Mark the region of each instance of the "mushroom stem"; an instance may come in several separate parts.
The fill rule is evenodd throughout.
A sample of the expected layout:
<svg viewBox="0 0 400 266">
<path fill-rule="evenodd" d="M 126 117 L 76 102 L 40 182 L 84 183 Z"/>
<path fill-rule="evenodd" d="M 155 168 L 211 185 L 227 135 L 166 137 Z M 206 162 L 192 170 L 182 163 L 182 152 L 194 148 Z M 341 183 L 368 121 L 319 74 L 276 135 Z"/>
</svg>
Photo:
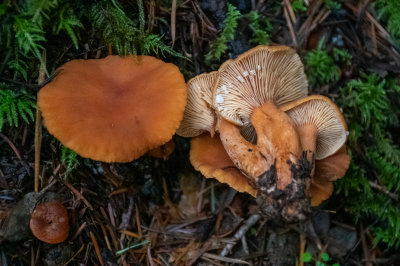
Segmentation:
<svg viewBox="0 0 400 266">
<path fill-rule="evenodd" d="M 224 147 L 234 164 L 249 178 L 254 183 L 258 177 L 271 168 L 274 163 L 273 159 L 270 155 L 264 156 L 259 150 L 257 146 L 250 143 L 243 138 L 238 127 L 232 124 L 226 120 L 220 117 L 218 124 L 218 128 L 220 133 L 220 138 Z"/>
<path fill-rule="evenodd" d="M 304 124 L 306 125 L 297 126 L 296 129 L 300 139 L 302 150 L 307 153 L 307 160 L 313 163 L 314 159 L 314 155 L 316 147 L 317 129 L 316 125 L 310 124 Z"/>
<path fill-rule="evenodd" d="M 277 108 L 274 104 L 268 102 L 253 111 L 251 119 L 253 125 L 257 133 L 257 145 L 254 145 L 245 140 L 241 134 L 238 127 L 221 118 L 219 124 L 220 138 L 228 154 L 236 166 L 243 171 L 245 175 L 254 181 L 262 181 L 261 179 L 268 179 L 269 186 L 276 182 L 277 188 L 283 190 L 292 182 L 293 172 L 297 165 L 301 154 L 301 148 L 299 139 L 296 131 L 287 115 L 282 111 Z"/>
<path fill-rule="evenodd" d="M 277 177 L 277 188 L 283 190 L 292 182 L 293 172 L 293 165 L 296 166 L 301 155 L 301 148 L 298 135 L 295 129 L 286 113 L 279 109 L 271 102 L 266 102 L 260 107 L 255 109 L 252 114 L 251 119 L 253 125 L 257 133 L 257 145 L 264 156 L 268 155 L 272 156 L 276 163 Z"/>
</svg>

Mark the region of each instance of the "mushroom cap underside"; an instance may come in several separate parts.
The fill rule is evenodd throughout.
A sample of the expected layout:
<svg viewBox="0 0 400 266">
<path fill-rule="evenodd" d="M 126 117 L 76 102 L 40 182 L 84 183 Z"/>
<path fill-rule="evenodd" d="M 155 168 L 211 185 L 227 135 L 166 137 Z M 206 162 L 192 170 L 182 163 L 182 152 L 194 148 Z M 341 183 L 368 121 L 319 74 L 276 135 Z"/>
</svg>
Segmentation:
<svg viewBox="0 0 400 266">
<path fill-rule="evenodd" d="M 209 132 L 213 134 L 215 125 L 215 113 L 212 107 L 212 91 L 215 79 L 218 73 L 215 70 L 214 72 L 201 74 L 191 79 L 187 83 L 187 103 L 181 124 L 176 133 L 181 136 L 186 137 L 195 137 L 205 132 Z"/>
<path fill-rule="evenodd" d="M 346 123 L 340 110 L 329 98 L 319 95 L 313 95 L 302 99 L 292 102 L 281 107 L 281 110 L 285 111 L 290 118 L 292 122 L 296 127 L 300 127 L 304 125 L 314 125 L 317 130 L 316 144 L 315 159 L 320 160 L 332 155 L 342 147 L 346 141 L 348 133 Z"/>
<path fill-rule="evenodd" d="M 307 96 L 308 90 L 308 83 L 304 72 L 304 68 L 300 58 L 293 49 L 286 46 L 257 46 L 233 60 L 229 60 L 222 64 L 218 71 L 218 74 L 213 91 L 213 105 L 218 114 L 234 124 L 242 126 L 251 124 L 250 119 L 253 109 L 261 106 L 268 101 L 278 106 Z"/>
</svg>

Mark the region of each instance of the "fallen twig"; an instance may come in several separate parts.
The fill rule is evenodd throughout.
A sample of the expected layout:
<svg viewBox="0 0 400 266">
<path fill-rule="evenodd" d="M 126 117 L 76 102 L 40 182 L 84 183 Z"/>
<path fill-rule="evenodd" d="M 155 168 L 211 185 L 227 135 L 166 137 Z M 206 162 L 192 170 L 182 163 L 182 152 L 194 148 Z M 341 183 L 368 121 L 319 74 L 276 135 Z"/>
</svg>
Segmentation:
<svg viewBox="0 0 400 266">
<path fill-rule="evenodd" d="M 360 241 L 361 239 L 362 248 L 364 255 L 366 266 L 371 266 L 373 265 L 370 259 L 370 254 L 365 237 L 365 231 L 362 224 L 360 224 Z"/>
<path fill-rule="evenodd" d="M 40 161 L 40 155 L 42 140 L 42 127 L 41 112 L 38 104 L 36 109 L 35 126 L 35 135 L 34 139 L 35 153 L 34 179 L 34 191 L 37 192 L 39 191 L 39 183 Z M 46 67 L 46 50 L 44 50 L 42 56 L 43 59 L 40 67 L 38 81 L 39 84 L 43 83 L 45 79 Z"/>
<path fill-rule="evenodd" d="M 148 261 L 150 265 L 151 266 L 155 266 L 154 261 L 153 263 L 153 259 L 151 255 L 150 244 L 147 249 L 147 253 Z"/>
<path fill-rule="evenodd" d="M 66 266 L 73 261 L 76 256 L 84 249 L 85 245 L 86 244 L 82 244 L 82 245 L 78 251 L 62 266 Z"/>
<path fill-rule="evenodd" d="M 286 6 L 282 9 L 284 10 L 284 15 L 290 32 L 292 39 L 293 44 L 296 48 L 298 45 L 296 37 L 291 20 L 288 13 Z"/>
<path fill-rule="evenodd" d="M 78 200 L 82 200 L 87 207 L 91 210 L 93 211 L 93 207 L 92 206 L 86 199 L 82 194 L 82 193 L 77 190 L 71 185 L 67 183 L 64 184 L 74 193 Z"/>
<path fill-rule="evenodd" d="M 95 250 L 95 252 L 100 264 L 103 266 L 104 266 L 104 263 L 101 255 L 100 248 L 96 239 L 93 233 L 91 232 L 90 231 L 90 236 L 92 240 Z"/>
<path fill-rule="evenodd" d="M 21 156 L 18 150 L 14 144 L 11 141 L 8 137 L 1 133 L 0 132 L 0 137 L 7 142 L 16 155 L 17 157 L 20 161 L 22 165 L 25 169 L 28 175 L 31 176 L 29 167 L 25 161 L 23 161 Z M 4 175 L 1 171 L 1 176 L 5 176 Z"/>
<path fill-rule="evenodd" d="M 19 160 L 22 161 L 22 158 L 17 148 L 16 147 L 8 137 L 1 133 L 0 132 L 0 137 L 9 144 L 9 145 L 16 155 Z"/>
<path fill-rule="evenodd" d="M 296 17 L 292 7 L 289 0 L 284 0 L 284 4 L 287 10 L 289 15 L 290 15 L 291 22 L 294 23 L 296 22 Z"/>
<path fill-rule="evenodd" d="M 232 243 L 227 244 L 223 250 L 221 251 L 220 256 L 224 257 L 225 256 L 230 252 L 238 240 L 240 240 L 249 229 L 261 218 L 260 214 L 254 214 L 248 218 L 245 223 L 241 226 L 232 239 Z"/>
<path fill-rule="evenodd" d="M 299 264 L 300 266 L 304 266 L 304 262 L 302 258 L 305 250 L 306 240 L 304 233 L 301 230 L 299 235 L 300 239 L 300 243 L 299 258 L 300 263 Z"/>
<path fill-rule="evenodd" d="M 130 220 L 132 215 L 133 210 L 134 200 L 132 196 L 130 196 L 129 199 L 129 206 L 127 212 L 122 214 L 121 223 L 119 226 L 119 229 L 126 229 L 129 225 Z"/>
<path fill-rule="evenodd" d="M 229 263 L 233 263 L 242 264 L 250 265 L 250 263 L 243 260 L 231 258 L 228 258 L 221 255 L 217 255 L 209 253 L 205 253 L 201 256 L 204 257 L 217 260 L 222 261 Z"/>
<path fill-rule="evenodd" d="M 140 236 L 137 234 L 128 230 L 120 230 L 119 232 L 122 234 L 126 235 L 140 239 Z"/>
<path fill-rule="evenodd" d="M 398 195 L 389 191 L 387 188 L 381 186 L 375 182 L 369 181 L 369 183 L 371 187 L 376 189 L 380 191 L 381 192 L 385 193 L 387 195 L 392 199 L 396 201 L 398 201 Z"/>
<path fill-rule="evenodd" d="M 112 250 L 112 249 L 109 239 L 107 235 L 107 231 L 105 227 L 101 222 L 100 224 L 101 230 L 102 230 L 105 241 L 108 249 L 111 250 Z"/>
<path fill-rule="evenodd" d="M 83 230 L 85 228 L 86 228 L 87 223 L 85 221 L 77 230 L 74 235 L 73 234 L 72 240 L 75 240 Z"/>
<path fill-rule="evenodd" d="M 136 213 L 135 218 L 136 216 L 136 222 L 139 238 L 141 239 L 143 235 L 142 232 L 140 219 L 139 214 L 139 210 L 137 204 L 135 204 L 135 209 Z"/>
<path fill-rule="evenodd" d="M 176 32 L 176 9 L 177 1 L 175 0 L 172 1 L 171 14 L 171 36 L 172 42 L 171 46 L 172 48 L 174 47 Z"/>
</svg>

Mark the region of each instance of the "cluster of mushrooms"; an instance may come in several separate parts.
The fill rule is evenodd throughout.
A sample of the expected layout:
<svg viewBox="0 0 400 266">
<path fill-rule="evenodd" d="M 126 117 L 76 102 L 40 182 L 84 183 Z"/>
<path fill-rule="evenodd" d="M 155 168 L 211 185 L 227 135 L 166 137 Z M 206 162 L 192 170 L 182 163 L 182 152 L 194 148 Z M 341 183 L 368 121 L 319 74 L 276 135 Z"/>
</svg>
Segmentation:
<svg viewBox="0 0 400 266">
<path fill-rule="evenodd" d="M 304 219 L 312 206 L 318 205 L 332 194 L 333 186 L 332 181 L 344 176 L 349 164 L 349 158 L 346 153 L 344 145 L 348 134 L 346 124 L 338 107 L 327 97 L 316 95 L 308 96 L 308 85 L 301 60 L 294 50 L 285 46 L 258 46 L 246 52 L 234 60 L 227 60 L 217 71 L 197 76 L 188 81 L 188 97 L 184 117 L 177 134 L 186 137 L 192 137 L 190 157 L 192 165 L 206 177 L 213 177 L 242 192 L 246 192 L 257 198 L 260 209 L 265 215 L 279 221 L 296 221 Z"/>
<path fill-rule="evenodd" d="M 125 57 L 111 56 L 101 59 L 73 60 L 61 66 L 58 75 L 38 93 L 38 102 L 46 127 L 62 144 L 84 157 L 106 162 L 129 162 L 147 153 L 160 157 L 173 150 L 174 145 L 171 141 L 174 134 L 192 138 L 190 156 L 191 164 L 207 178 L 215 178 L 241 192 L 246 192 L 255 197 L 262 213 L 274 220 L 291 222 L 304 219 L 312 206 L 316 206 L 331 195 L 333 188 L 332 181 L 344 176 L 349 164 L 344 145 L 347 137 L 347 129 L 341 112 L 331 100 L 322 96 L 308 96 L 308 85 L 301 60 L 292 48 L 282 46 L 257 46 L 235 59 L 225 62 L 218 71 L 194 77 L 186 83 L 182 74 L 176 66 L 150 56 Z"/>
</svg>

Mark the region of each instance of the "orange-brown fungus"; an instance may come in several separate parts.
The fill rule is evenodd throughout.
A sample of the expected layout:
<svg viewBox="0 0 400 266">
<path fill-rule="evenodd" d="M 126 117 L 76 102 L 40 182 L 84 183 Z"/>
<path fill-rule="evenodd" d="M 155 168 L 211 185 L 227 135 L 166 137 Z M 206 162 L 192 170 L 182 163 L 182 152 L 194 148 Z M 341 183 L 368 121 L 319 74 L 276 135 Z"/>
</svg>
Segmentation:
<svg viewBox="0 0 400 266">
<path fill-rule="evenodd" d="M 176 66 L 162 61 L 150 56 L 127 57 L 109 56 L 103 59 L 94 60 L 73 60 L 60 67 L 61 71 L 52 82 L 40 90 L 38 97 L 38 103 L 43 115 L 45 124 L 49 132 L 59 139 L 63 145 L 75 151 L 82 156 L 97 160 L 108 162 L 127 162 L 139 157 L 148 151 L 161 145 L 170 140 L 178 127 L 183 116 L 186 100 L 186 85 L 182 74 Z"/>
<path fill-rule="evenodd" d="M 310 191 L 311 199 L 310 203 L 312 207 L 320 205 L 323 201 L 327 199 L 332 195 L 333 191 L 333 183 L 327 180 L 314 178 L 311 182 L 310 187 Z"/>
<path fill-rule="evenodd" d="M 297 133 L 288 116 L 284 112 L 280 110 L 273 104 L 269 102 L 265 102 L 260 108 L 256 108 L 253 112 L 251 119 L 257 133 L 257 145 L 266 158 L 267 154 L 272 154 L 277 170 L 277 188 L 284 190 L 292 181 L 293 174 L 291 169 L 293 165 L 297 165 L 301 152 L 300 140 L 299 139 Z"/>
<path fill-rule="evenodd" d="M 311 198 L 311 206 L 315 206 L 319 205 L 322 201 L 328 199 L 331 195 L 333 191 L 333 185 L 332 181 L 342 178 L 345 174 L 349 166 L 350 160 L 349 156 L 347 155 L 345 145 L 344 145 L 334 154 L 324 159 L 315 161 L 315 173 L 311 180 L 310 190 Z"/>
<path fill-rule="evenodd" d="M 151 157 L 158 158 L 162 159 L 167 160 L 168 156 L 172 154 L 175 149 L 176 145 L 173 139 L 166 143 L 154 149 L 150 150 L 147 154 L 151 156 Z"/>
<path fill-rule="evenodd" d="M 47 243 L 56 244 L 65 241 L 68 236 L 69 232 L 69 228 L 68 215 L 66 208 L 61 204 L 57 202 L 47 202 L 37 206 L 33 212 L 30 222 L 30 228 L 34 236 L 40 240 Z"/>
<path fill-rule="evenodd" d="M 300 143 L 295 128 L 293 127 L 289 118 L 285 113 L 277 108 L 271 102 L 267 102 L 259 108 L 255 108 L 251 116 L 251 120 L 257 133 L 257 144 L 255 145 L 248 142 L 241 135 L 238 127 L 229 122 L 224 119 L 220 118 L 218 126 L 222 142 L 229 156 L 238 168 L 244 171 L 253 183 L 261 176 L 272 169 L 276 168 L 277 188 L 283 190 L 292 182 L 292 165 L 297 165 L 298 159 L 301 153 Z"/>
<path fill-rule="evenodd" d="M 225 150 L 218 135 L 211 136 L 207 132 L 197 137 L 192 138 L 191 143 L 190 160 L 194 168 L 202 173 L 206 178 L 215 178 L 222 183 L 226 183 L 233 188 L 240 192 L 246 192 L 255 197 L 257 193 L 256 189 L 250 186 L 249 181 L 236 167 Z"/>
</svg>

